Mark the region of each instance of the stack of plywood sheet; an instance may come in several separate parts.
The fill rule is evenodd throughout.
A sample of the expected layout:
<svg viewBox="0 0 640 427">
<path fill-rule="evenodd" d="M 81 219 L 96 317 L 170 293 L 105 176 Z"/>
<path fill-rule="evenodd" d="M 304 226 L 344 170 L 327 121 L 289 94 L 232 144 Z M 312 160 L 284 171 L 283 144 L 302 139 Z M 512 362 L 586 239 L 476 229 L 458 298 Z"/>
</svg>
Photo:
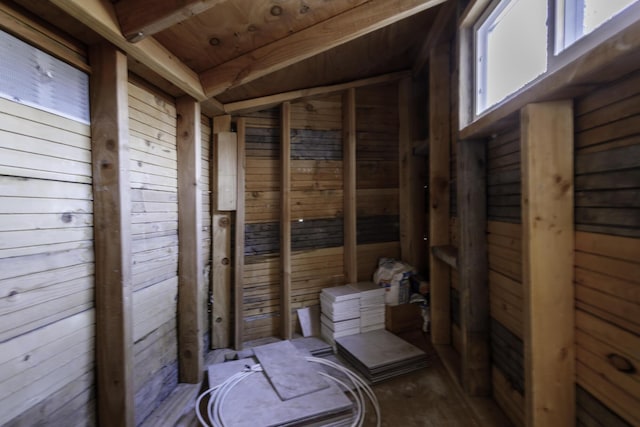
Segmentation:
<svg viewBox="0 0 640 427">
<path fill-rule="evenodd" d="M 357 282 L 359 283 L 349 285 L 360 293 L 360 332 L 367 332 L 385 328 L 385 289 L 371 282 Z"/>
<path fill-rule="evenodd" d="M 296 350 L 293 344 L 287 340 L 254 348 L 255 355 L 263 370 L 252 374 L 234 386 L 226 395 L 221 403 L 222 420 L 226 426 L 237 427 L 270 426 L 310 426 L 327 425 L 338 427 L 351 425 L 353 414 L 353 403 L 338 386 L 319 375 L 317 366 L 307 362 L 304 355 Z M 256 363 L 256 359 L 251 358 L 210 365 L 208 371 L 210 385 L 219 385 L 237 373 Z"/>
<path fill-rule="evenodd" d="M 324 338 L 333 345 L 336 338 L 356 334 L 360 332 L 360 292 L 349 285 L 340 286 L 323 289 L 320 295 L 321 309 L 321 333 Z"/>
<path fill-rule="evenodd" d="M 410 372 L 427 366 L 427 357 L 423 351 L 390 332 L 382 329 L 369 332 L 337 338 L 336 341 L 338 353 L 341 356 L 357 369 L 368 381 L 374 384 L 401 374 Z"/>
</svg>

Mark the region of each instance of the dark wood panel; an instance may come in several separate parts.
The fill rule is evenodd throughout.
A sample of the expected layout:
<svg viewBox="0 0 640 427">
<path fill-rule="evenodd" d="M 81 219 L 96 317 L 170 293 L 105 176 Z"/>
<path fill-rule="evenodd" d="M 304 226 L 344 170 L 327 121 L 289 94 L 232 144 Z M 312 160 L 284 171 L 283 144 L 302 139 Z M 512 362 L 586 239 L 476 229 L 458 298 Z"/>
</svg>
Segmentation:
<svg viewBox="0 0 640 427">
<path fill-rule="evenodd" d="M 342 131 L 319 130 L 299 129 L 291 129 L 291 155 L 293 160 L 342 160 Z"/>
<path fill-rule="evenodd" d="M 505 376 L 516 390 L 523 394 L 524 392 L 523 344 L 522 340 L 515 335 L 500 323 L 492 318 L 491 327 L 491 337 L 492 357 L 493 363 Z"/>
<path fill-rule="evenodd" d="M 617 415 L 583 388 L 577 385 L 576 388 L 576 426 L 581 427 L 603 426 L 610 427 L 631 427 L 631 425 Z"/>
<path fill-rule="evenodd" d="M 359 217 L 357 219 L 357 245 L 388 242 L 399 241 L 399 216 L 395 215 L 390 216 L 381 216 Z"/>
<path fill-rule="evenodd" d="M 317 249 L 343 246 L 344 241 L 343 230 L 343 218 L 335 218 L 333 219 L 324 219 L 299 221 L 295 221 L 291 223 L 292 245 L 292 250 L 295 251 L 309 249 Z"/>
<path fill-rule="evenodd" d="M 247 157 L 254 157 L 271 158 L 275 159 L 279 158 L 280 148 L 280 132 L 279 128 L 264 128 L 246 127 L 245 132 L 245 148 Z"/>
<path fill-rule="evenodd" d="M 487 176 L 487 197 L 487 214 L 489 219 L 493 220 L 517 223 L 521 222 L 521 184 L 520 153 L 521 147 L 519 126 L 516 128 L 496 136 L 488 141 L 487 164 L 488 171 Z"/>
<path fill-rule="evenodd" d="M 451 305 L 451 319 L 453 324 L 460 326 L 460 298 L 458 289 L 452 288 L 451 289 L 450 301 Z"/>
</svg>

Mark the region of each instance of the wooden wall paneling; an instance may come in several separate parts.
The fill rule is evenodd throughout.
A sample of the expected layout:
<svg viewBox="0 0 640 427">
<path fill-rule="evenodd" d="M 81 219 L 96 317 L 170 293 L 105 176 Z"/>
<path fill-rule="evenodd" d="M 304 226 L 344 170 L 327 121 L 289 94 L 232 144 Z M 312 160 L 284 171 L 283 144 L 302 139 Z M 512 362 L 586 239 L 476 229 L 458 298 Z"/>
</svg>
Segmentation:
<svg viewBox="0 0 640 427">
<path fill-rule="evenodd" d="M 291 216 L 290 202 L 291 182 L 291 106 L 289 102 L 284 102 L 281 107 L 281 139 L 280 156 L 281 186 L 280 190 L 281 202 L 280 231 L 281 287 L 280 295 L 281 335 L 283 339 L 290 339 L 292 335 L 291 312 Z"/>
<path fill-rule="evenodd" d="M 633 425 L 640 422 L 640 393 L 637 370 L 627 368 L 639 365 L 640 333 L 640 299 L 636 292 L 639 282 L 640 266 L 637 255 L 640 250 L 640 239 L 596 233 L 577 231 L 575 235 L 575 271 L 576 327 L 576 383 L 591 395 L 588 400 L 598 402 L 596 408 L 585 406 L 578 408 L 578 419 L 594 418 L 603 423 L 605 419 L 610 425 Z M 578 392 L 578 405 L 586 399 Z"/>
<path fill-rule="evenodd" d="M 96 262 L 96 366 L 97 374 L 98 422 L 102 425 L 118 424 L 124 426 L 134 426 L 133 356 L 132 351 L 133 344 L 130 212 L 131 208 L 128 181 L 129 162 L 127 145 L 129 127 L 127 93 L 127 60 L 125 55 L 110 45 L 102 44 L 93 47 L 91 51 L 92 72 L 91 79 L 91 116 L 93 159 L 95 244 Z"/>
<path fill-rule="evenodd" d="M 372 275 L 377 267 L 379 258 L 386 257 L 400 259 L 399 224 L 399 154 L 398 83 L 356 89 L 356 116 L 357 138 L 356 146 L 357 248 L 358 276 L 359 280 L 372 280 Z"/>
<path fill-rule="evenodd" d="M 213 300 L 211 322 L 211 345 L 212 349 L 230 347 L 231 310 L 231 215 L 227 212 L 222 212 L 217 209 L 218 188 L 217 175 L 217 134 L 231 131 L 231 115 L 215 116 L 213 122 L 214 147 L 213 162 L 215 166 L 212 171 L 212 182 L 211 205 L 215 207 L 212 216 L 212 266 L 211 283 Z"/>
<path fill-rule="evenodd" d="M 401 258 L 419 271 L 423 271 L 426 266 L 426 259 L 424 239 L 424 165 L 424 158 L 413 155 L 413 147 L 412 122 L 414 115 L 412 105 L 413 81 L 408 77 L 399 82 L 399 98 L 398 103 L 399 113 L 399 159 L 400 163 L 399 192 Z"/>
<path fill-rule="evenodd" d="M 202 318 L 200 313 L 201 305 L 199 300 L 202 294 L 201 290 L 203 286 L 202 233 L 202 192 L 201 188 L 202 166 L 201 152 L 200 107 L 199 103 L 190 97 L 183 97 L 176 100 L 177 124 L 178 209 L 179 256 L 178 261 L 179 286 L 178 291 L 178 357 L 180 382 L 193 383 L 200 383 L 203 375 L 203 357 L 201 337 L 203 326 L 201 322 Z"/>
<path fill-rule="evenodd" d="M 234 340 L 238 349 L 240 349 L 244 340 L 244 320 L 243 316 L 244 296 L 243 292 L 245 252 L 245 170 L 246 166 L 245 141 L 246 119 L 240 118 L 237 122 L 237 194 L 235 238 L 234 271 L 234 316 L 236 320 L 234 330 Z"/>
<path fill-rule="evenodd" d="M 467 140 L 457 142 L 457 184 L 459 236 L 458 263 L 461 317 L 462 348 L 461 361 L 461 383 L 466 392 L 473 396 L 489 395 L 491 391 L 491 373 L 490 340 L 489 333 L 490 329 L 487 245 L 486 235 L 487 211 L 486 186 L 486 146 L 483 140 Z"/>
<path fill-rule="evenodd" d="M 356 283 L 358 279 L 357 239 L 356 234 L 357 214 L 356 197 L 356 146 L 357 142 L 356 115 L 356 93 L 355 88 L 349 88 L 343 95 L 343 167 L 344 222 L 344 261 L 345 281 L 348 283 Z"/>
<path fill-rule="evenodd" d="M 130 182 L 132 207 L 131 224 L 132 242 L 133 316 L 135 412 L 136 423 L 143 422 L 157 407 L 162 397 L 173 390 L 178 383 L 178 339 L 177 326 L 179 270 L 178 191 L 177 115 L 174 99 L 141 80 L 129 75 Z"/>
<path fill-rule="evenodd" d="M 243 297 L 244 303 L 244 341 L 280 335 L 280 221 L 280 127 L 280 108 L 274 108 L 245 115 L 245 224 Z"/>
<path fill-rule="evenodd" d="M 553 102 L 527 105 L 521 111 L 523 198 L 523 250 L 524 318 L 526 426 L 561 426 L 572 425 L 575 421 L 575 409 L 574 302 L 573 271 L 574 229 L 573 216 L 573 115 L 572 103 L 568 101 Z"/>
<path fill-rule="evenodd" d="M 429 206 L 429 243 L 430 247 L 448 245 L 450 240 L 449 231 L 449 171 L 450 141 L 450 106 L 449 96 L 450 46 L 446 44 L 439 44 L 432 50 L 429 63 L 430 122 L 429 169 L 429 193 L 430 197 Z M 434 344 L 450 344 L 450 275 L 449 266 L 430 254 L 430 282 L 431 326 L 432 340 Z"/>
<path fill-rule="evenodd" d="M 0 338 L 2 350 L 0 362 L 0 425 L 11 426 L 58 423 L 65 424 L 77 414 L 86 423 L 95 423 L 95 370 L 94 252 L 91 130 L 89 124 L 82 123 L 9 100 L 0 101 L 0 144 L 7 155 L 0 155 L 0 293 L 4 295 L 0 317 Z M 80 175 L 49 172 L 68 165 L 64 159 L 71 159 Z"/>
</svg>

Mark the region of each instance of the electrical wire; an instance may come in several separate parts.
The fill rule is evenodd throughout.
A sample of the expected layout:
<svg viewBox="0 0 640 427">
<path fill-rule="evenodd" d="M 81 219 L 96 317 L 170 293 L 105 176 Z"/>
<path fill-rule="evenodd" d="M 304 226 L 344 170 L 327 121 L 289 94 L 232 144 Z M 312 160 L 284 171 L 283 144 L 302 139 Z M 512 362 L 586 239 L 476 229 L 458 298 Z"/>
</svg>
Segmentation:
<svg viewBox="0 0 640 427">
<path fill-rule="evenodd" d="M 246 365 L 242 371 L 236 373 L 221 383 L 207 390 L 197 397 L 195 409 L 198 420 L 203 427 L 225 427 L 224 412 L 224 403 L 231 390 L 238 384 L 250 376 L 263 370 L 260 364 Z M 376 426 L 380 427 L 381 420 L 379 403 L 375 394 L 368 384 L 352 371 L 336 362 L 316 357 L 310 356 L 305 359 L 310 362 L 328 366 L 341 372 L 351 381 L 351 386 L 338 378 L 324 372 L 318 372 L 324 377 L 344 388 L 350 395 L 355 404 L 356 410 L 350 427 L 362 427 L 365 417 L 366 399 L 368 398 L 374 409 L 376 416 Z M 206 413 L 209 419 L 210 424 L 205 420 L 200 409 L 201 401 L 209 395 Z"/>
</svg>

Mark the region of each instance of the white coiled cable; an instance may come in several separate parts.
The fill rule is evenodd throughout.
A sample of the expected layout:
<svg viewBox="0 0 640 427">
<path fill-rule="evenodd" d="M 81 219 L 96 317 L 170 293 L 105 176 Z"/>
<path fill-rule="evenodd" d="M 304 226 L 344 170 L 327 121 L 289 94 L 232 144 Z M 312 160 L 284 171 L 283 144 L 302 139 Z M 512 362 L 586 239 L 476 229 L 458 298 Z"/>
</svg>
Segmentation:
<svg viewBox="0 0 640 427">
<path fill-rule="evenodd" d="M 197 417 L 201 425 L 205 427 L 225 427 L 223 412 L 223 405 L 230 391 L 238 384 L 256 372 L 262 372 L 261 364 L 247 365 L 243 370 L 233 375 L 223 382 L 207 390 L 197 397 L 195 409 Z M 310 356 L 305 359 L 310 362 L 325 365 L 342 372 L 351 382 L 351 387 L 343 381 L 324 372 L 319 372 L 319 374 L 342 387 L 350 394 L 357 407 L 350 427 L 362 427 L 365 417 L 366 397 L 370 401 L 374 409 L 377 421 L 376 426 L 380 427 L 381 421 L 379 403 L 372 389 L 357 375 L 352 371 L 339 364 L 325 359 Z M 207 423 L 200 411 L 200 403 L 208 394 L 210 397 L 207 406 L 207 415 L 211 424 Z"/>
</svg>

